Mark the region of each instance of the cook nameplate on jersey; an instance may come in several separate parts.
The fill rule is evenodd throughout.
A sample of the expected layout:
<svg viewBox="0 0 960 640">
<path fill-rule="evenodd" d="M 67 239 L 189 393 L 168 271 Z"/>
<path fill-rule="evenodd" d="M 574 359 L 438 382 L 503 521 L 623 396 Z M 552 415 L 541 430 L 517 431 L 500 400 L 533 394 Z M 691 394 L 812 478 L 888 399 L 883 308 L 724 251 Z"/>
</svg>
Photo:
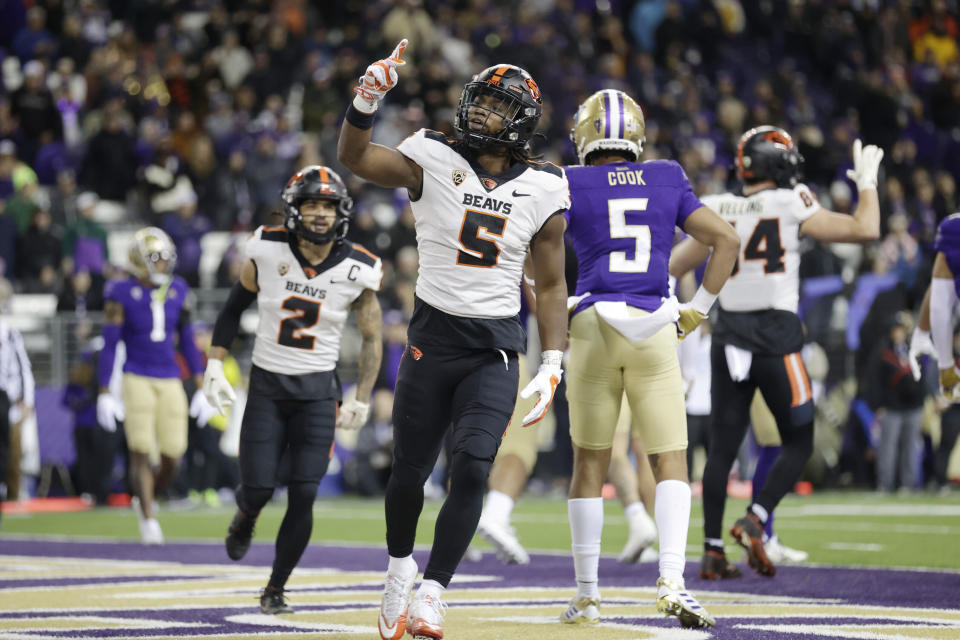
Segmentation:
<svg viewBox="0 0 960 640">
<path fill-rule="evenodd" d="M 516 163 L 502 174 L 490 176 L 477 164 L 458 152 L 457 142 L 436 132 L 421 129 L 400 144 L 398 149 L 423 169 L 423 184 L 419 197 L 411 202 L 416 228 L 420 265 L 415 293 L 420 302 L 411 321 L 410 333 L 427 340 L 454 341 L 463 346 L 483 348 L 488 346 L 522 351 L 523 332 L 517 317 L 520 307 L 520 283 L 524 258 L 531 240 L 551 216 L 570 207 L 567 180 L 560 168 L 548 163 Z M 439 337 L 435 332 L 443 327 L 450 329 L 448 338 Z M 481 326 L 487 321 L 504 325 L 499 328 Z M 449 317 L 443 318 L 423 307 L 429 307 Z M 454 327 L 459 318 L 465 320 L 462 327 Z"/>
<path fill-rule="evenodd" d="M 310 265 L 296 248 L 286 230 L 260 227 L 247 243 L 247 254 L 257 267 L 258 301 L 258 325 L 252 360 L 255 365 L 268 371 L 290 375 L 302 375 L 335 369 L 339 354 L 342 332 L 352 304 L 365 289 L 379 290 L 382 274 L 382 262 L 357 244 L 346 242 L 335 245 L 329 257 L 319 265 Z"/>
</svg>

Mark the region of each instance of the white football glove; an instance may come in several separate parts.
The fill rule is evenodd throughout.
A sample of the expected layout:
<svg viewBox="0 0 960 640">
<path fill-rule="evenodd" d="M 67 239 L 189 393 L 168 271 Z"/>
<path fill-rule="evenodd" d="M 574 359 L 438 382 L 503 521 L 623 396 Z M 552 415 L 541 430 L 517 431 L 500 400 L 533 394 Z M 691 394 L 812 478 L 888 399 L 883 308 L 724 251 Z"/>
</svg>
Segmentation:
<svg viewBox="0 0 960 640">
<path fill-rule="evenodd" d="M 115 397 L 110 393 L 99 393 L 97 400 L 97 420 L 100 426 L 105 430 L 109 432 L 115 432 L 119 422 L 125 418 L 125 412 L 123 404 Z"/>
<path fill-rule="evenodd" d="M 197 389 L 194 393 L 192 397 L 189 409 L 189 416 L 195 418 L 197 422 L 197 426 L 202 428 L 206 426 L 213 417 L 219 413 L 217 408 L 212 405 L 206 397 L 203 389 Z"/>
<path fill-rule="evenodd" d="M 918 327 L 915 328 L 910 341 L 909 352 L 909 363 L 912 374 L 915 380 L 919 381 L 921 377 L 920 359 L 922 355 L 928 355 L 936 359 L 936 353 L 929 331 L 923 331 Z"/>
<path fill-rule="evenodd" d="M 535 393 L 539 394 L 538 401 L 532 410 L 523 418 L 522 426 L 526 427 L 539 421 L 544 417 L 551 403 L 556 389 L 560 382 L 563 373 L 561 368 L 562 352 L 558 350 L 548 350 L 541 353 L 541 364 L 536 375 L 520 393 L 521 398 L 526 399 Z"/>
<path fill-rule="evenodd" d="M 225 408 L 233 404 L 236 398 L 235 392 L 223 373 L 223 361 L 212 358 L 208 360 L 203 380 L 203 393 L 210 404 L 222 415 L 226 415 Z"/>
<path fill-rule="evenodd" d="M 335 427 L 350 430 L 358 429 L 366 423 L 369 413 L 369 404 L 352 399 L 345 402 L 341 405 Z"/>
<path fill-rule="evenodd" d="M 858 191 L 877 188 L 879 166 L 884 154 L 883 150 L 874 145 L 862 146 L 861 139 L 856 139 L 852 148 L 854 168 L 846 171 L 846 176 L 857 184 Z"/>
<path fill-rule="evenodd" d="M 364 75 L 359 78 L 359 86 L 354 89 L 356 96 L 353 103 L 355 108 L 364 113 L 372 114 L 378 109 L 379 103 L 388 91 L 395 87 L 398 81 L 397 67 L 407 63 L 401 59 L 409 40 L 403 39 L 395 48 L 389 57 L 376 61 L 368 66 Z"/>
</svg>

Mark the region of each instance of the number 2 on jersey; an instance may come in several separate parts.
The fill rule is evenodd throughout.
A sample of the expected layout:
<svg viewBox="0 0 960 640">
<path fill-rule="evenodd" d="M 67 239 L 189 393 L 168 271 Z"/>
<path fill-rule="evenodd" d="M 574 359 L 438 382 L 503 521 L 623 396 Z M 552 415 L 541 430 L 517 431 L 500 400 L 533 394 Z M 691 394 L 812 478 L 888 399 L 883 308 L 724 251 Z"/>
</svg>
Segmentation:
<svg viewBox="0 0 960 640">
<path fill-rule="evenodd" d="M 758 220 L 749 240 L 744 247 L 743 256 L 744 260 L 764 260 L 764 274 L 770 274 L 785 271 L 785 264 L 782 259 L 785 253 L 781 243 L 779 218 L 765 218 Z M 739 259 L 735 264 L 731 276 L 735 276 L 741 268 Z"/>
<path fill-rule="evenodd" d="M 295 313 L 281 321 L 277 340 L 280 345 L 301 349 L 310 350 L 314 348 L 315 337 L 308 334 L 303 336 L 303 332 L 317 324 L 321 303 L 303 298 L 291 296 L 284 300 L 281 307 Z"/>
<path fill-rule="evenodd" d="M 497 264 L 500 253 L 500 248 L 494 240 L 479 236 L 481 229 L 490 235 L 502 238 L 507 221 L 506 218 L 475 210 L 466 210 L 459 237 L 459 241 L 462 249 L 458 250 L 457 259 L 457 265 L 487 268 L 491 268 Z"/>
<path fill-rule="evenodd" d="M 649 225 L 630 225 L 626 223 L 626 213 L 631 212 L 641 212 L 646 211 L 648 204 L 648 198 L 623 198 L 608 200 L 608 210 L 610 233 L 611 239 L 624 238 L 633 238 L 635 241 L 634 258 L 627 258 L 627 252 L 621 251 L 611 252 L 609 256 L 609 271 L 624 273 L 642 273 L 648 271 L 652 243 Z"/>
</svg>

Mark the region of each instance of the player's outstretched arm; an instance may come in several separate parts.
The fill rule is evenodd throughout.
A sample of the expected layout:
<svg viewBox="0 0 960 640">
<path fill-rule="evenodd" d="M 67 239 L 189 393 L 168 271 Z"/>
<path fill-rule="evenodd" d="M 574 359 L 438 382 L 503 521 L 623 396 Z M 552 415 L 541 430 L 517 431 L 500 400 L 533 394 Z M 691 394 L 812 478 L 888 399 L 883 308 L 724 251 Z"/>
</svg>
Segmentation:
<svg viewBox="0 0 960 640">
<path fill-rule="evenodd" d="M 567 292 L 565 277 L 565 251 L 563 237 L 566 222 L 562 215 L 553 215 L 532 240 L 530 253 L 532 258 L 537 306 L 536 310 L 539 334 L 542 347 L 541 364 L 535 378 L 520 392 L 521 398 L 528 398 L 535 393 L 539 394 L 538 402 L 523 419 L 522 426 L 533 424 L 542 419 L 550 405 L 554 394 L 562 376 L 561 360 L 567 337 L 568 319 L 566 306 Z"/>
<path fill-rule="evenodd" d="M 366 288 L 352 305 L 362 340 L 359 361 L 359 368 L 355 398 L 344 402 L 341 407 L 336 426 L 339 428 L 358 429 L 366 423 L 369 412 L 369 402 L 373 387 L 380 369 L 382 354 L 382 312 L 375 291 Z"/>
<path fill-rule="evenodd" d="M 738 257 L 740 248 L 740 239 L 733 227 L 711 209 L 705 206 L 697 209 L 691 213 L 684 224 L 684 230 L 702 245 L 711 248 L 712 252 L 707 262 L 702 283 L 691 301 L 682 305 L 678 322 L 678 334 L 681 340 L 696 328 L 709 311 L 721 289 L 731 273 Z"/>
<path fill-rule="evenodd" d="M 422 182 L 422 169 L 414 162 L 395 149 L 372 143 L 371 138 L 374 115 L 387 92 L 396 86 L 398 79 L 396 68 L 405 64 L 402 57 L 407 42 L 404 38 L 389 57 L 377 61 L 368 66 L 355 89 L 356 96 L 348 109 L 341 128 L 338 144 L 338 158 L 341 163 L 358 176 L 373 183 L 389 188 L 404 187 L 412 193 L 419 195 Z"/>
<path fill-rule="evenodd" d="M 945 395 L 952 400 L 960 399 L 957 395 L 957 388 L 960 383 L 960 372 L 956 367 L 953 355 L 953 347 L 954 337 L 953 310 L 957 302 L 954 277 L 943 252 L 938 252 L 935 260 L 930 288 L 930 320 L 931 334 L 938 361 L 941 386 Z"/>
<path fill-rule="evenodd" d="M 859 197 L 857 206 L 852 216 L 831 211 L 821 208 L 800 224 L 800 232 L 824 242 L 858 242 L 862 243 L 877 239 L 880 235 L 880 214 L 877 184 L 879 167 L 884 151 L 874 145 L 863 146 L 859 139 L 853 143 L 853 154 L 854 168 L 847 171 L 847 176 L 857 184 Z"/>
</svg>

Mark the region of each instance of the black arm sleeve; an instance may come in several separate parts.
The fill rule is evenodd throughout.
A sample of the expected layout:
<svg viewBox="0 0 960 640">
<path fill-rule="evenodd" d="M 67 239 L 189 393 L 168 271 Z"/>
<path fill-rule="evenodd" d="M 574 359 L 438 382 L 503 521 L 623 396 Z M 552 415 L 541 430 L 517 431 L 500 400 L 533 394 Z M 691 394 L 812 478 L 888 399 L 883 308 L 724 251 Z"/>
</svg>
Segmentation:
<svg viewBox="0 0 960 640">
<path fill-rule="evenodd" d="M 241 314 L 256 300 L 257 294 L 248 290 L 237 281 L 232 288 L 226 303 L 218 316 L 212 335 L 212 346 L 217 346 L 229 349 L 238 332 Z"/>
</svg>

